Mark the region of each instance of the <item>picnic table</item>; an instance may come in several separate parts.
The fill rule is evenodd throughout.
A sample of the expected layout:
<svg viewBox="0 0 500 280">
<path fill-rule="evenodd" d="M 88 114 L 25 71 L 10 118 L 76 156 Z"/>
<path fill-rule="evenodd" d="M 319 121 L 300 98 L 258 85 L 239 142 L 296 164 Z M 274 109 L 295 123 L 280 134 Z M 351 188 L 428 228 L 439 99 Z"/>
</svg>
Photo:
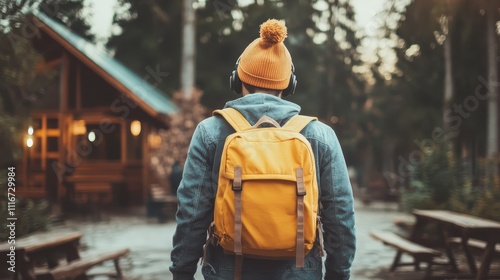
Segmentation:
<svg viewBox="0 0 500 280">
<path fill-rule="evenodd" d="M 387 245 L 394 247 L 397 251 L 396 255 L 391 266 L 390 271 L 394 271 L 397 267 L 407 265 L 414 265 L 416 270 L 420 270 L 420 263 L 427 263 L 427 268 L 424 279 L 471 279 L 482 280 L 500 276 L 496 275 L 490 275 L 490 266 L 495 254 L 500 254 L 500 250 L 496 244 L 500 242 L 500 222 L 494 221 L 450 211 L 438 210 L 415 210 L 411 213 L 415 216 L 416 221 L 409 238 L 405 238 L 394 233 L 381 231 L 374 231 L 370 232 L 371 236 Z M 438 228 L 438 238 L 439 244 L 443 246 L 445 253 L 427 246 L 424 237 L 426 233 L 425 229 L 428 224 L 435 224 Z M 458 243 L 466 258 L 469 270 L 469 273 L 460 273 L 457 266 L 456 260 L 452 246 L 453 243 Z M 451 273 L 437 275 L 433 273 L 433 267 L 438 264 L 442 265 L 451 266 Z M 479 267 L 477 267 L 475 258 L 471 251 L 471 247 L 479 248 L 483 251 Z M 407 254 L 413 257 L 413 262 L 409 263 L 401 263 L 402 254 Z M 446 263 L 437 262 L 436 258 L 446 255 Z"/>
<path fill-rule="evenodd" d="M 490 277 L 489 272 L 490 266 L 494 256 L 496 243 L 500 243 L 500 222 L 494 221 L 473 216 L 444 210 L 415 210 L 411 213 L 416 217 L 416 222 L 414 227 L 410 236 L 410 240 L 417 243 L 421 241 L 423 229 L 427 224 L 432 223 L 437 224 L 440 232 L 440 237 L 453 272 L 458 272 L 456 261 L 451 245 L 450 239 L 458 240 L 466 257 L 470 273 L 477 280 L 487 279 Z M 485 245 L 479 268 L 476 265 L 476 261 L 470 249 L 469 242 L 472 239 L 482 241 Z"/>
<path fill-rule="evenodd" d="M 23 280 L 64 279 L 87 279 L 85 274 L 87 270 L 108 260 L 114 260 L 116 272 L 114 276 L 118 279 L 121 279 L 122 275 L 118 262 L 119 258 L 127 254 L 129 250 L 125 249 L 109 252 L 103 252 L 93 255 L 80 256 L 79 245 L 82 234 L 74 231 L 53 231 L 32 234 L 15 240 L 15 244 L 0 244 L 0 256 L 5 257 L 12 252 L 12 246 L 15 246 L 14 250 L 15 254 L 15 269 L 14 278 L 17 279 L 20 275 Z"/>
</svg>

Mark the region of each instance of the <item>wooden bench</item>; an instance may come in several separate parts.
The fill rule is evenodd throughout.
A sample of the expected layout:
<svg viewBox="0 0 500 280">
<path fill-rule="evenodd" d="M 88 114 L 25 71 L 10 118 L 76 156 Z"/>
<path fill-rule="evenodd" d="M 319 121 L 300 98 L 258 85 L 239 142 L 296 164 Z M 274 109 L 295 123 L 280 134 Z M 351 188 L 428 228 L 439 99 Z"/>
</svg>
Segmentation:
<svg viewBox="0 0 500 280">
<path fill-rule="evenodd" d="M 123 275 L 119 265 L 119 259 L 129 253 L 129 249 L 118 250 L 120 251 L 97 253 L 92 255 L 88 255 L 79 259 L 70 262 L 66 264 L 62 264 L 50 269 L 49 268 L 35 269 L 36 280 L 65 280 L 74 279 L 83 275 L 90 269 L 107 261 L 113 260 L 116 272 L 111 275 L 116 279 L 123 279 Z"/>
<path fill-rule="evenodd" d="M 75 196 L 73 201 L 77 204 L 86 204 L 90 203 L 103 204 L 107 204 L 112 202 L 112 188 L 111 184 L 101 183 L 75 183 L 74 188 Z"/>
<path fill-rule="evenodd" d="M 397 249 L 397 254 L 392 265 L 390 269 L 391 272 L 395 270 L 398 266 L 415 265 L 415 270 L 419 270 L 419 264 L 423 262 L 427 263 L 427 271 L 426 276 L 430 276 L 434 258 L 440 256 L 441 252 L 421 245 L 413 242 L 391 232 L 374 231 L 370 232 L 370 236 L 375 239 L 381 241 L 386 245 L 392 246 Z M 410 263 L 401 263 L 400 261 L 402 253 L 406 253 L 414 258 L 414 262 Z"/>
<path fill-rule="evenodd" d="M 469 239 L 467 243 L 467 246 L 473 248 L 481 250 L 485 250 L 486 248 L 487 243 L 484 241 L 479 240 L 475 239 Z M 462 243 L 462 239 L 458 237 L 454 237 L 454 238 L 447 239 L 450 244 L 461 245 Z M 496 244 L 495 249 L 495 254 L 500 255 L 500 244 Z"/>
<path fill-rule="evenodd" d="M 172 218 L 175 214 L 177 207 L 177 197 L 173 195 L 169 195 L 165 189 L 156 184 L 155 184 L 150 187 L 150 200 L 148 208 L 148 216 L 157 216 L 158 219 L 163 220 Z"/>
<path fill-rule="evenodd" d="M 124 185 L 126 181 L 124 174 L 124 166 L 120 163 L 98 162 L 85 162 L 76 167 L 74 172 L 69 176 L 67 176 L 65 180 L 73 186 L 73 202 L 78 205 L 88 204 L 99 205 L 103 205 L 111 203 L 114 199 L 113 194 L 113 186 Z"/>
<path fill-rule="evenodd" d="M 39 232 L 27 235 L 16 239 L 15 249 L 16 263 L 16 270 L 14 274 L 14 279 L 30 280 L 58 279 L 65 280 L 75 279 L 82 280 L 87 279 L 86 273 L 91 268 L 107 261 L 113 261 L 115 266 L 115 271 L 110 275 L 121 280 L 122 276 L 118 260 L 129 253 L 129 249 L 124 249 L 108 252 L 104 252 L 83 256 L 79 252 L 82 233 L 68 230 L 60 229 L 60 230 L 48 232 Z M 3 262 L 7 254 L 11 253 L 12 245 L 5 242 L 0 245 L 0 260 Z"/>
<path fill-rule="evenodd" d="M 471 237 L 482 240 L 492 240 L 484 250 L 478 267 L 475 259 L 466 243 L 462 245 L 462 250 L 465 255 L 469 269 L 470 278 L 473 278 L 477 280 L 490 279 L 490 271 L 491 263 L 495 254 L 495 246 L 493 246 L 500 236 L 500 222 L 495 221 L 475 216 L 444 210 L 420 210 L 416 209 L 411 212 L 416 218 L 416 223 L 411 235 L 413 240 L 418 240 L 422 238 L 422 233 L 425 226 L 431 223 L 438 225 L 440 238 L 450 264 L 453 272 L 457 275 L 458 269 L 454 254 L 448 241 L 448 237 L 453 236 L 459 236 L 467 239 Z"/>
</svg>

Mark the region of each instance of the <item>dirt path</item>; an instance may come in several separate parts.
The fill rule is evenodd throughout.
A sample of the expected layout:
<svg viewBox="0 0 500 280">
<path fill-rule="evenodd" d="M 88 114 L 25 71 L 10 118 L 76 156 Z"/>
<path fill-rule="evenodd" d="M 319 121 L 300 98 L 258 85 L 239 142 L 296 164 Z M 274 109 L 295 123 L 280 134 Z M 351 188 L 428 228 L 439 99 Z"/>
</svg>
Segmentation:
<svg viewBox="0 0 500 280">
<path fill-rule="evenodd" d="M 124 271 L 129 279 L 160 280 L 172 279 L 168 269 L 170 262 L 170 255 L 173 234 L 175 229 L 175 223 L 171 222 L 162 224 L 144 218 L 145 214 L 131 216 L 114 215 L 101 222 L 88 222 L 72 220 L 67 222 L 67 226 L 80 230 L 84 235 L 82 242 L 88 251 L 110 250 L 126 247 L 131 250 L 131 254 L 121 262 Z M 356 208 L 357 232 L 357 252 L 352 269 L 352 280 L 402 279 L 419 279 L 419 275 L 412 272 L 408 273 L 402 272 L 395 274 L 388 274 L 387 270 L 395 254 L 394 250 L 370 238 L 368 234 L 370 230 L 396 230 L 394 220 L 403 214 L 399 213 L 395 204 L 374 203 L 368 206 L 357 203 Z M 203 279 L 198 271 L 195 279 Z M 112 270 L 112 263 L 110 263 L 108 268 Z"/>
</svg>

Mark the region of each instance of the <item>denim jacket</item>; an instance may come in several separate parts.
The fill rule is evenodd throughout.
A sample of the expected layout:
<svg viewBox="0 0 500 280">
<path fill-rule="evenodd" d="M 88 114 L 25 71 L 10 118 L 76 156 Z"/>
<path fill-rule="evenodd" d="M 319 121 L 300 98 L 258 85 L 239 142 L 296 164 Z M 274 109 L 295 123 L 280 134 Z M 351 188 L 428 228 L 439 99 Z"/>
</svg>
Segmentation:
<svg viewBox="0 0 500 280">
<path fill-rule="evenodd" d="M 192 139 L 184 169 L 183 178 L 178 190 L 177 226 L 173 239 L 172 262 L 170 269 L 175 279 L 193 279 L 207 236 L 207 230 L 213 219 L 214 202 L 216 196 L 219 167 L 223 148 L 226 137 L 235 131 L 221 116 L 213 116 L 198 124 Z M 355 254 L 355 227 L 352 191 L 344 158 L 339 142 L 333 130 L 328 126 L 315 120 L 300 132 L 310 141 L 315 157 L 321 207 L 320 212 L 323 225 L 324 243 L 326 254 L 324 279 L 335 279 L 344 280 L 350 278 L 350 268 Z M 319 249 L 317 245 L 313 250 L 306 255 L 304 268 L 295 268 L 295 260 L 261 260 L 244 258 L 242 279 L 322 279 L 323 275 L 322 259 L 319 255 Z M 293 116 L 299 113 L 300 107 L 293 103 L 268 94 L 255 93 L 227 102 L 225 107 L 233 107 L 243 114 L 252 125 L 265 114 L 283 125 Z M 220 246 L 208 245 L 206 258 L 207 264 L 201 268 L 205 279 L 233 279 L 234 256 L 224 254 Z"/>
</svg>

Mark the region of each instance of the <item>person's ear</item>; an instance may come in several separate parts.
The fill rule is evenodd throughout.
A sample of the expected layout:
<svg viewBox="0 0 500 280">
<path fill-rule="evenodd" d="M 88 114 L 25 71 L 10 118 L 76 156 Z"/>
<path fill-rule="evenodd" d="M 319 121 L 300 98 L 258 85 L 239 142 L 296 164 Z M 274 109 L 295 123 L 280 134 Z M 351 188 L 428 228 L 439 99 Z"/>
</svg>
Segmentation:
<svg viewBox="0 0 500 280">
<path fill-rule="evenodd" d="M 250 93 L 248 89 L 246 88 L 244 83 L 241 84 L 242 88 L 242 95 L 244 96 Z"/>
</svg>

